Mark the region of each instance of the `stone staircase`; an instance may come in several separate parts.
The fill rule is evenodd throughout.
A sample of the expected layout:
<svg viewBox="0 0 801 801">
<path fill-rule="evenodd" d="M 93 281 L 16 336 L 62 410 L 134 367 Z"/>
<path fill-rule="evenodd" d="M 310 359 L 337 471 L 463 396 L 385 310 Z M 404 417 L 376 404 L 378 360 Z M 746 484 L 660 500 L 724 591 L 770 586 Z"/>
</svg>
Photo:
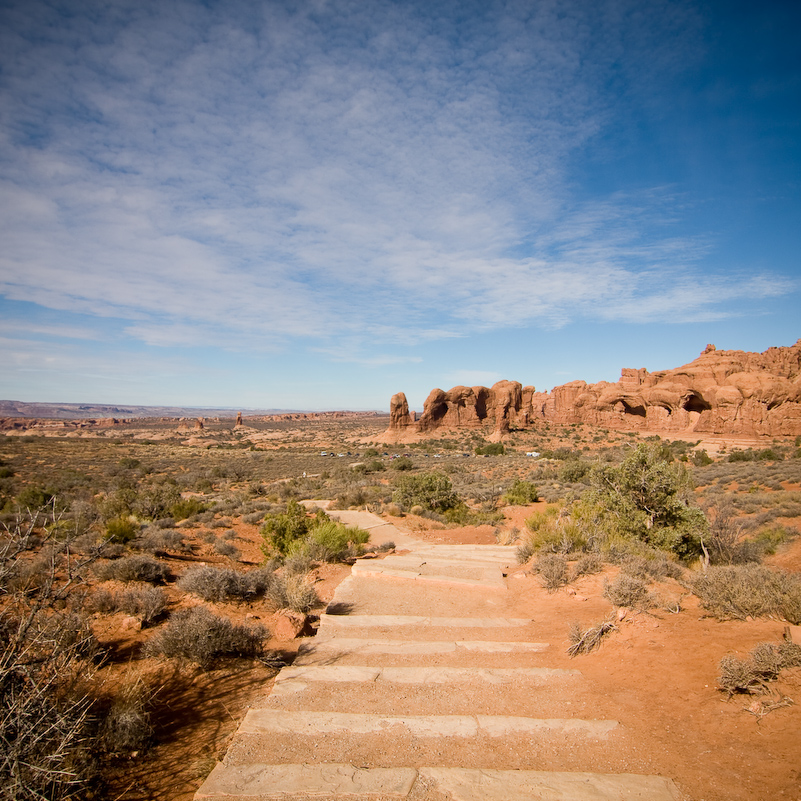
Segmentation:
<svg viewBox="0 0 801 801">
<path fill-rule="evenodd" d="M 659 776 L 599 772 L 596 766 L 607 764 L 607 755 L 628 745 L 616 720 L 571 714 L 571 710 L 581 711 L 582 677 L 579 671 L 548 666 L 548 643 L 539 642 L 533 621 L 504 615 L 507 569 L 515 563 L 513 547 L 429 545 L 392 530 L 377 517 L 339 512 L 344 521 L 372 528 L 374 541 L 390 538 L 408 551 L 377 560 L 360 560 L 328 608 L 340 614 L 323 614 L 317 636 L 302 645 L 295 663 L 279 672 L 270 695 L 248 711 L 226 754 L 194 797 L 199 801 L 307 801 L 311 799 L 339 799 L 351 801 L 612 801 L 678 801 L 681 797 L 672 781 Z"/>
</svg>

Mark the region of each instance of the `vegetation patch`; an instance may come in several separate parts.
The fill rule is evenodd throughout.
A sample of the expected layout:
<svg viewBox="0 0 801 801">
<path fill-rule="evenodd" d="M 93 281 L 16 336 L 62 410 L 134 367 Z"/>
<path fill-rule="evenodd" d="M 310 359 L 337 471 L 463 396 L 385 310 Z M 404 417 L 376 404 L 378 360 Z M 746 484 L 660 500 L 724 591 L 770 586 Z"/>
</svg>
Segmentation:
<svg viewBox="0 0 801 801">
<path fill-rule="evenodd" d="M 269 635 L 264 627 L 251 628 L 234 624 L 228 619 L 215 615 L 203 607 L 194 607 L 177 612 L 172 616 L 167 626 L 152 637 L 146 647 L 146 655 L 186 660 L 197 664 L 204 670 L 210 669 L 217 659 L 224 657 L 237 657 L 252 658 L 261 654 L 263 640 Z"/>
</svg>

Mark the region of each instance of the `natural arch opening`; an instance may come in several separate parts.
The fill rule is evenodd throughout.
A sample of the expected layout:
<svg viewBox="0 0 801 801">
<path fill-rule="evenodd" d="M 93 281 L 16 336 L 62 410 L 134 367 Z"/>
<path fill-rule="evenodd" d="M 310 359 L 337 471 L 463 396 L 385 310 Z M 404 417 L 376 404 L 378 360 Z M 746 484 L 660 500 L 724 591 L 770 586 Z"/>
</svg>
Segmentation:
<svg viewBox="0 0 801 801">
<path fill-rule="evenodd" d="M 641 417 L 646 417 L 646 408 L 642 405 L 632 405 L 628 403 L 624 400 L 622 401 L 624 414 L 636 416 Z"/>
<path fill-rule="evenodd" d="M 690 394 L 684 401 L 682 405 L 683 409 L 689 412 L 695 412 L 700 413 L 711 410 L 711 405 L 698 395 L 694 394 Z"/>
</svg>

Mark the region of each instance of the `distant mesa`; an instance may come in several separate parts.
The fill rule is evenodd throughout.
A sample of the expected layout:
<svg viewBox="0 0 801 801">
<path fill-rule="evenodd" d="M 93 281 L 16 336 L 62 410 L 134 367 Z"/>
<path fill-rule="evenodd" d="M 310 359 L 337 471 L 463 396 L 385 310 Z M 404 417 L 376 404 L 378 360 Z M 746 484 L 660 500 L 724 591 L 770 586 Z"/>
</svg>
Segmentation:
<svg viewBox="0 0 801 801">
<path fill-rule="evenodd" d="M 761 436 L 801 435 L 801 338 L 792 347 L 771 347 L 763 353 L 718 350 L 710 343 L 695 361 L 675 369 L 650 373 L 644 369 L 623 368 L 617 383 L 574 381 L 554 388 L 549 394 L 513 381 L 500 381 L 490 388 L 457 386 L 446 392 L 437 388 L 430 392 L 419 420 L 409 409 L 405 394 L 399 391 L 390 401 L 390 425 L 385 435 L 388 441 L 408 441 L 438 430 L 478 428 L 493 424 L 492 439 L 501 439 L 512 427 L 525 428 L 539 420 L 565 424 L 582 423 L 620 430 L 683 432 Z"/>
</svg>

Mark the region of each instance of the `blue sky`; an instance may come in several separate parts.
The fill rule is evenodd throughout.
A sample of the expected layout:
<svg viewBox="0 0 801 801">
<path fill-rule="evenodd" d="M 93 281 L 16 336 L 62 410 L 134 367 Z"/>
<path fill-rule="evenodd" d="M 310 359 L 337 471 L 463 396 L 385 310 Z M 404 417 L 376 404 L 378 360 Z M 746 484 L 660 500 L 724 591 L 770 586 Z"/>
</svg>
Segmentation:
<svg viewBox="0 0 801 801">
<path fill-rule="evenodd" d="M 387 409 L 390 396 L 401 389 L 418 409 L 431 388 L 512 379 L 544 389 L 575 379 L 616 381 L 622 366 L 664 370 L 689 362 L 710 342 L 724 349 L 762 350 L 801 338 L 801 3 L 785 2 L 619 0 L 520 2 L 388 2 L 384 0 L 312 0 L 308 2 L 5 0 L 0 12 L 0 397 L 17 400 L 310 409 Z"/>
</svg>

